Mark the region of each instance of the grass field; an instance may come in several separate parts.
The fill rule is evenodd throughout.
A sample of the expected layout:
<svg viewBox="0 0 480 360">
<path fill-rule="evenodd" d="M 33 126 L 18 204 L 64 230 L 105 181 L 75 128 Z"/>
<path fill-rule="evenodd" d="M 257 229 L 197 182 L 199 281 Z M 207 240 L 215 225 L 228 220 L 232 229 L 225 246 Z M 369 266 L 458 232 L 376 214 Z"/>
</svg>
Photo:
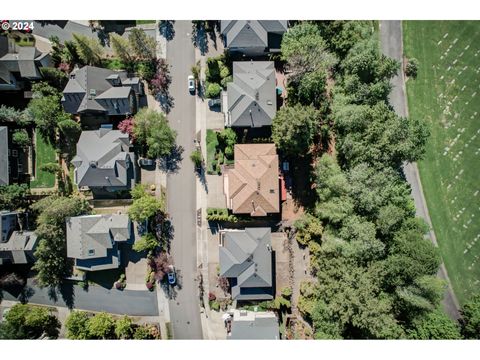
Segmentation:
<svg viewBox="0 0 480 360">
<path fill-rule="evenodd" d="M 480 292 L 480 185 L 479 181 L 480 157 L 480 22 L 466 21 L 407 21 L 403 23 L 405 53 L 407 57 L 416 57 L 420 63 L 418 78 L 407 82 L 407 90 L 410 116 L 426 119 L 432 131 L 427 147 L 425 159 L 419 163 L 421 179 L 433 225 L 446 266 L 455 292 L 461 305 L 475 292 Z"/>
<path fill-rule="evenodd" d="M 30 184 L 32 188 L 52 188 L 55 184 L 55 175 L 39 170 L 42 165 L 48 163 L 56 162 L 56 155 L 55 150 L 50 144 L 46 143 L 41 135 L 37 133 L 36 138 L 36 173 L 35 180 L 32 180 Z"/>
</svg>

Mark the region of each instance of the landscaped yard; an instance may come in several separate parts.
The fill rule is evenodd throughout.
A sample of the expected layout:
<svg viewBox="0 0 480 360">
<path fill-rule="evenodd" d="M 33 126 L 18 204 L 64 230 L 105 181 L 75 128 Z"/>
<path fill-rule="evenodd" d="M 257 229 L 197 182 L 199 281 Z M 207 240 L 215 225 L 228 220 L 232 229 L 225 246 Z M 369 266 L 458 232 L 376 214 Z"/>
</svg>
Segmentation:
<svg viewBox="0 0 480 360">
<path fill-rule="evenodd" d="M 404 43 L 406 56 L 417 58 L 419 62 L 418 78 L 407 82 L 408 98 L 410 117 L 425 118 L 430 126 L 431 134 L 427 147 L 425 159 L 419 163 L 421 179 L 433 225 L 439 244 L 455 293 L 462 304 L 475 292 L 480 291 L 480 206 L 480 186 L 478 180 L 480 146 L 480 23 L 473 21 L 405 21 L 404 26 Z"/>
<path fill-rule="evenodd" d="M 154 20 L 136 20 L 136 25 L 149 24 L 155 24 L 156 21 Z"/>
<path fill-rule="evenodd" d="M 221 169 L 220 165 L 228 165 L 233 164 L 233 147 L 236 142 L 236 134 L 230 129 L 226 129 L 219 133 L 211 129 L 207 129 L 206 142 L 207 140 L 207 174 L 221 174 Z M 229 154 L 227 159 L 227 154 Z"/>
<path fill-rule="evenodd" d="M 35 180 L 32 180 L 30 184 L 32 188 L 52 188 L 55 184 L 55 175 L 44 171 L 39 170 L 42 165 L 48 163 L 52 163 L 56 162 L 56 153 L 54 148 L 49 144 L 45 141 L 41 135 L 37 133 L 36 136 L 36 167 Z"/>
</svg>

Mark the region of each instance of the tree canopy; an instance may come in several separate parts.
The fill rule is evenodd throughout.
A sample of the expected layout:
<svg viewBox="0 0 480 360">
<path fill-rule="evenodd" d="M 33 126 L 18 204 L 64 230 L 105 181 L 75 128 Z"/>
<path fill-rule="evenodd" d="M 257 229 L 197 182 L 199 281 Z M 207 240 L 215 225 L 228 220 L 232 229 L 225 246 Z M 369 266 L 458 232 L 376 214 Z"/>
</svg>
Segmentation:
<svg viewBox="0 0 480 360">
<path fill-rule="evenodd" d="M 52 314 L 51 310 L 47 308 L 25 304 L 15 304 L 6 315 L 5 320 L 7 321 L 0 323 L 0 339 L 37 339 L 47 337 L 50 339 L 54 339 L 58 338 L 59 332 L 61 325 L 56 316 Z"/>
<path fill-rule="evenodd" d="M 79 34 L 73 33 L 73 40 L 75 47 L 77 53 L 81 61 L 88 65 L 96 66 L 101 64 L 101 62 L 104 52 L 104 50 L 99 40 L 95 38 Z"/>
<path fill-rule="evenodd" d="M 462 333 L 466 339 L 480 339 L 480 294 L 475 294 L 470 300 L 466 302 L 461 311 L 463 318 L 461 321 Z"/>
</svg>

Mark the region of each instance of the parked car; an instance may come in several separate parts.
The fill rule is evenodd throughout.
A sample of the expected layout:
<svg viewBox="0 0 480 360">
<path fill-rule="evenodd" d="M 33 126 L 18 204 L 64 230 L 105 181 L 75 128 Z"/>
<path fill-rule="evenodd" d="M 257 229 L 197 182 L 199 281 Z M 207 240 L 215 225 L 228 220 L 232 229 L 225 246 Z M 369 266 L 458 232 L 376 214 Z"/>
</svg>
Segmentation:
<svg viewBox="0 0 480 360">
<path fill-rule="evenodd" d="M 138 161 L 139 166 L 153 166 L 154 164 L 154 160 L 152 159 L 144 158 L 140 158 Z"/>
<path fill-rule="evenodd" d="M 195 83 L 193 75 L 189 75 L 188 78 L 188 89 L 190 93 L 194 93 L 195 91 Z"/>
<path fill-rule="evenodd" d="M 176 276 L 175 269 L 173 265 L 170 265 L 169 268 L 169 270 L 167 274 L 168 283 L 171 285 L 175 285 L 176 281 Z"/>
<path fill-rule="evenodd" d="M 211 99 L 208 101 L 208 105 L 211 109 L 213 107 L 217 107 L 221 106 L 221 102 L 222 102 L 220 98 L 216 98 L 218 99 Z"/>
</svg>

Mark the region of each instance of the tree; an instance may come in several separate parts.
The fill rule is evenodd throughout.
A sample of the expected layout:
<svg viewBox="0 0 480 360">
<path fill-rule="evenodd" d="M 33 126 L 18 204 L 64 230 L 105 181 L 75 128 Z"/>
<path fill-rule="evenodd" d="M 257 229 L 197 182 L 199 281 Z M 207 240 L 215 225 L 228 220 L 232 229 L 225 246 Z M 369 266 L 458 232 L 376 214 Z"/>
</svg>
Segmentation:
<svg viewBox="0 0 480 360">
<path fill-rule="evenodd" d="M 43 80 L 47 82 L 50 85 L 60 91 L 62 91 L 65 87 L 68 81 L 68 77 L 66 73 L 56 68 L 50 67 L 41 67 L 40 70 Z"/>
<path fill-rule="evenodd" d="M 102 57 L 104 53 L 104 50 L 98 39 L 91 37 L 79 34 L 73 33 L 73 41 L 80 60 L 84 62 L 85 64 L 95 66 L 101 64 Z"/>
<path fill-rule="evenodd" d="M 65 119 L 59 122 L 58 123 L 58 127 L 62 134 L 67 137 L 68 140 L 76 142 L 78 139 L 81 133 L 81 127 L 79 123 L 71 119 Z"/>
<path fill-rule="evenodd" d="M 208 83 L 205 95 L 208 98 L 215 98 L 219 96 L 222 90 L 222 86 L 217 83 Z"/>
<path fill-rule="evenodd" d="M 134 200 L 131 206 L 128 211 L 129 217 L 134 221 L 138 222 L 142 222 L 147 220 L 151 218 L 158 212 L 164 210 L 164 205 L 163 201 L 159 200 L 152 196 L 148 195 Z"/>
<path fill-rule="evenodd" d="M 415 279 L 414 280 L 412 285 L 397 288 L 396 292 L 402 311 L 412 317 L 416 314 L 428 312 L 438 308 L 443 297 L 446 284 L 443 280 L 435 276 L 422 276 Z"/>
<path fill-rule="evenodd" d="M 148 263 L 150 267 L 154 273 L 155 280 L 162 281 L 165 275 L 170 271 L 170 267 L 172 263 L 171 257 L 164 251 L 160 251 L 154 258 L 149 258 Z"/>
<path fill-rule="evenodd" d="M 58 338 L 59 332 L 61 325 L 56 316 L 52 314 L 48 308 L 23 304 L 15 304 L 6 315 L 6 323 L 2 325 L 2 331 L 3 335 L 10 339 L 38 339 L 44 337 L 44 336 L 50 339 L 54 339 Z"/>
<path fill-rule="evenodd" d="M 17 129 L 19 130 L 15 130 L 12 136 L 12 139 L 13 143 L 22 148 L 24 148 L 28 147 L 31 143 L 31 141 L 27 131 L 24 129 Z"/>
<path fill-rule="evenodd" d="M 147 186 L 143 184 L 136 184 L 132 190 L 130 191 L 132 199 L 136 200 L 148 195 L 146 191 Z"/>
<path fill-rule="evenodd" d="M 321 236 L 323 232 L 323 227 L 321 221 L 316 217 L 306 212 L 302 217 L 295 221 L 294 226 L 296 230 L 296 239 L 300 244 L 307 245 L 310 241 L 321 242 Z"/>
<path fill-rule="evenodd" d="M 131 48 L 136 57 L 141 60 L 153 60 L 156 56 L 156 42 L 154 38 L 147 35 L 143 29 L 133 28 L 130 32 L 128 38 Z"/>
<path fill-rule="evenodd" d="M 88 320 L 89 322 L 89 317 L 87 313 L 83 311 L 77 311 L 75 310 L 70 313 L 66 320 L 65 325 L 67 331 L 66 335 L 68 339 L 72 339 L 72 340 L 76 339 L 81 340 L 89 338 L 87 326 Z"/>
<path fill-rule="evenodd" d="M 0 122 L 10 123 L 14 123 L 21 127 L 29 126 L 33 120 L 28 111 L 21 111 L 16 109 L 12 107 L 8 107 L 4 105 L 0 105 Z"/>
<path fill-rule="evenodd" d="M 110 33 L 109 35 L 110 45 L 114 52 L 115 56 L 119 58 L 124 64 L 128 65 L 133 61 L 132 56 L 132 49 L 130 45 L 129 40 L 115 33 Z"/>
<path fill-rule="evenodd" d="M 94 339 L 114 339 L 115 330 L 115 322 L 110 314 L 104 313 L 106 312 L 101 312 L 89 318 L 86 324 L 89 336 Z"/>
<path fill-rule="evenodd" d="M 135 332 L 133 338 L 136 340 L 151 340 L 155 338 L 152 334 L 148 327 L 145 325 L 143 326 L 138 326 L 135 330 Z"/>
<path fill-rule="evenodd" d="M 28 206 L 29 202 L 30 190 L 27 184 L 13 184 L 7 185 L 0 186 L 0 209 L 11 210 L 24 209 Z"/>
<path fill-rule="evenodd" d="M 199 60 L 196 64 L 191 67 L 191 72 L 195 80 L 195 81 L 199 81 L 200 77 L 200 72 L 201 68 L 200 66 L 200 62 Z"/>
<path fill-rule="evenodd" d="M 201 151 L 199 150 L 195 150 L 191 153 L 190 158 L 194 164 L 195 167 L 197 168 L 201 167 L 202 163 L 203 160 Z"/>
<path fill-rule="evenodd" d="M 413 322 L 413 327 L 407 333 L 409 339 L 422 340 L 454 340 L 461 339 L 459 328 L 457 323 L 452 320 L 444 313 L 440 310 L 435 310 L 418 317 Z"/>
<path fill-rule="evenodd" d="M 130 117 L 126 119 L 121 121 L 118 126 L 118 129 L 123 133 L 124 133 L 128 134 L 131 141 L 133 142 L 135 141 L 134 128 L 134 118 Z"/>
<path fill-rule="evenodd" d="M 237 142 L 237 137 L 236 133 L 233 129 L 229 128 L 226 128 L 217 134 L 217 138 L 219 142 L 220 147 L 224 149 L 224 153 L 227 158 L 232 159 L 233 159 L 234 151 L 234 146 Z"/>
<path fill-rule="evenodd" d="M 466 302 L 461 310 L 462 315 L 461 326 L 463 336 L 467 339 L 480 339 L 480 294 L 477 294 L 473 296 Z"/>
<path fill-rule="evenodd" d="M 138 240 L 134 243 L 133 247 L 132 247 L 134 251 L 141 252 L 151 252 L 155 251 L 158 247 L 159 243 L 156 237 L 152 234 L 149 233 L 144 235 Z"/>
<path fill-rule="evenodd" d="M 141 145 L 147 146 L 147 156 L 154 158 L 165 156 L 170 154 L 175 144 L 176 132 L 170 128 L 164 114 L 148 108 L 143 108 L 136 114 L 133 129 L 133 133 L 137 142 Z"/>
<path fill-rule="evenodd" d="M 118 339 L 132 339 L 134 331 L 132 319 L 126 315 L 121 318 L 115 321 L 115 334 Z"/>
<path fill-rule="evenodd" d="M 148 82 L 149 84 L 149 88 L 153 96 L 162 95 L 167 95 L 169 87 L 171 83 L 171 79 L 170 72 L 168 64 L 165 59 L 158 59 L 154 61 L 155 65 L 155 71 L 152 77 Z"/>
<path fill-rule="evenodd" d="M 283 107 L 277 112 L 273 120 L 272 127 L 272 137 L 278 149 L 288 155 L 296 156 L 307 153 L 311 145 L 318 126 L 318 119 L 316 110 L 313 107 L 307 106 L 296 105 L 292 107 Z"/>
</svg>

